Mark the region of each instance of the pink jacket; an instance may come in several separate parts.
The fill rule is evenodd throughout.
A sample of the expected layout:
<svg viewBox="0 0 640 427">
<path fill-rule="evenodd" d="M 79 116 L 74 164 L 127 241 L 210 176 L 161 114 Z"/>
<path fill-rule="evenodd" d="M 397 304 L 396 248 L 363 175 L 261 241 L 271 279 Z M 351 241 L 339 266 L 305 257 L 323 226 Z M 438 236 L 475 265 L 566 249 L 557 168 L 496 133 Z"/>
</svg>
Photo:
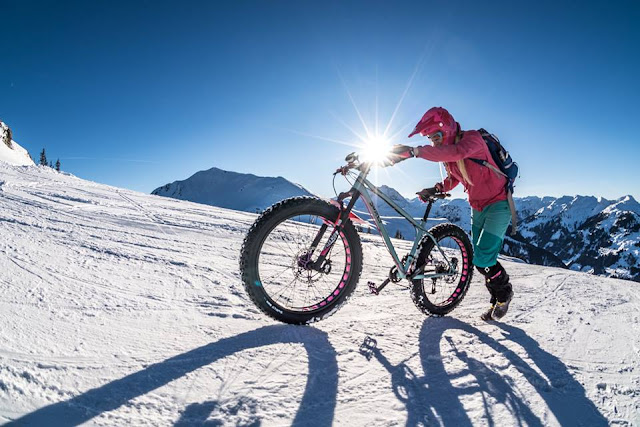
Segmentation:
<svg viewBox="0 0 640 427">
<path fill-rule="evenodd" d="M 493 160 L 486 144 L 478 131 L 472 130 L 464 132 L 462 137 L 457 144 L 442 145 L 437 147 L 428 145 L 417 147 L 417 156 L 431 161 L 439 161 L 446 162 L 450 174 L 441 184 L 445 192 L 452 189 L 462 182 L 468 195 L 471 207 L 477 211 L 481 211 L 490 204 L 507 199 L 505 187 L 506 179 L 488 168 L 468 159 L 475 158 L 488 161 L 497 167 Z M 471 184 L 465 183 L 456 162 L 461 159 L 465 159 L 464 162 Z"/>
</svg>

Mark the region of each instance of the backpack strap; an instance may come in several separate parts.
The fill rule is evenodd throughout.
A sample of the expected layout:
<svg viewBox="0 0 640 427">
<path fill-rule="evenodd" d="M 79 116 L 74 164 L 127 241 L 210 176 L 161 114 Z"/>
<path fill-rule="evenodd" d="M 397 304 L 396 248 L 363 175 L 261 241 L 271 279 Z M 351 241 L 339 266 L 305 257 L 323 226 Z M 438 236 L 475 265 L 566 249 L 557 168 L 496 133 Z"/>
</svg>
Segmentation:
<svg viewBox="0 0 640 427">
<path fill-rule="evenodd" d="M 511 191 L 507 188 L 507 199 L 511 213 L 511 218 L 512 226 L 510 235 L 515 236 L 517 232 L 517 219 L 516 210 Z"/>
<path fill-rule="evenodd" d="M 486 167 L 490 169 L 496 173 L 497 174 L 506 178 L 508 182 L 510 180 L 509 179 L 507 175 L 487 161 L 485 160 L 474 158 L 470 158 L 468 159 L 478 164 Z"/>
<path fill-rule="evenodd" d="M 515 204 L 513 200 L 509 177 L 497 168 L 487 161 L 479 159 L 469 158 L 473 161 L 492 170 L 497 174 L 506 178 L 507 179 L 507 183 L 505 187 L 508 202 L 511 213 L 511 220 L 512 224 L 511 235 L 514 236 L 517 231 L 517 216 L 516 211 Z"/>
</svg>

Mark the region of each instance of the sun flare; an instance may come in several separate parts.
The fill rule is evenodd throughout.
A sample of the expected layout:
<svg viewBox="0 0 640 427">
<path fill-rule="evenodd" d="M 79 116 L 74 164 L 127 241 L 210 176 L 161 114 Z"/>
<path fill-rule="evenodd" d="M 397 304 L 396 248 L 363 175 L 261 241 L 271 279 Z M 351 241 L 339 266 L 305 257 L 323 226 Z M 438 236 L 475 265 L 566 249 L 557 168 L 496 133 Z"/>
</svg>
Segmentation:
<svg viewBox="0 0 640 427">
<path fill-rule="evenodd" d="M 382 135 L 375 135 L 371 137 L 362 145 L 361 150 L 362 159 L 367 162 L 379 163 L 385 160 L 389 153 L 390 143 L 388 139 Z"/>
</svg>

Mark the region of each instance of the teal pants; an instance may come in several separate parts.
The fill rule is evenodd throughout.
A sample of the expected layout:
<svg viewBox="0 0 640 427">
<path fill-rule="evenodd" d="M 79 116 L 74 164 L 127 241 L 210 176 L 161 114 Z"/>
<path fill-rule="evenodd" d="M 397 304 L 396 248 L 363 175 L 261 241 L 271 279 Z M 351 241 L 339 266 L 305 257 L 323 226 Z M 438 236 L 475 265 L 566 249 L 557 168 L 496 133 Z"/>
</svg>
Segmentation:
<svg viewBox="0 0 640 427">
<path fill-rule="evenodd" d="M 472 238 L 474 250 L 473 264 L 481 268 L 490 267 L 496 264 L 498 255 L 502 247 L 505 234 L 511 219 L 511 214 L 507 200 L 494 203 L 486 207 L 480 212 L 472 208 Z"/>
</svg>

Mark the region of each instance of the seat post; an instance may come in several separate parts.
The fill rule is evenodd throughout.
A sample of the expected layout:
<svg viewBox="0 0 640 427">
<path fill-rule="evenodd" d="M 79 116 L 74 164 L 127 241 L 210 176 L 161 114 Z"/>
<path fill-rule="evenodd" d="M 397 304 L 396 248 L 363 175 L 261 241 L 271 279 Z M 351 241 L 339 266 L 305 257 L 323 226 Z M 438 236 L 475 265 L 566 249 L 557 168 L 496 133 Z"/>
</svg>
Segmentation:
<svg viewBox="0 0 640 427">
<path fill-rule="evenodd" d="M 423 218 L 424 223 L 426 224 L 427 220 L 428 217 L 434 201 L 432 198 L 429 198 L 428 204 Z"/>
</svg>

